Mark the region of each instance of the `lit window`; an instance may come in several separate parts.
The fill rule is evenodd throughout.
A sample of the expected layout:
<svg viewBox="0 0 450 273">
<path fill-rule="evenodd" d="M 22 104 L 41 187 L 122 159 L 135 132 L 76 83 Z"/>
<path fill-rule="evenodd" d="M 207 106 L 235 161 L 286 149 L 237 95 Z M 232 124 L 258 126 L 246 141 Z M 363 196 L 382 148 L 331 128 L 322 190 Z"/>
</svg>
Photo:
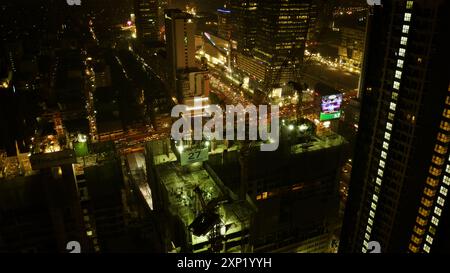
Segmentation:
<svg viewBox="0 0 450 273">
<path fill-rule="evenodd" d="M 371 227 L 373 224 L 373 220 L 369 218 L 368 221 L 368 223 Z"/>
<path fill-rule="evenodd" d="M 382 150 L 381 157 L 384 159 L 386 159 L 387 155 L 387 153 L 383 151 Z"/>
<path fill-rule="evenodd" d="M 387 130 L 391 131 L 392 129 L 392 123 L 388 122 L 387 121 L 386 128 Z"/>
<path fill-rule="evenodd" d="M 429 244 L 432 244 L 433 242 L 433 238 L 431 236 L 427 235 L 426 240 Z"/>
<path fill-rule="evenodd" d="M 413 1 L 407 1 L 406 8 L 407 9 L 411 9 L 413 6 Z"/>
<path fill-rule="evenodd" d="M 450 186 L 450 177 L 446 176 L 444 176 L 443 183 L 446 185 Z"/>
<path fill-rule="evenodd" d="M 403 25 L 403 27 L 402 32 L 406 34 L 409 32 L 409 26 L 407 25 Z"/>
<path fill-rule="evenodd" d="M 437 207 L 435 207 L 434 212 L 437 216 L 441 216 L 442 210 L 441 208 Z"/>
<path fill-rule="evenodd" d="M 388 132 L 385 132 L 384 138 L 389 141 L 391 136 L 392 135 Z"/>
<path fill-rule="evenodd" d="M 409 22 L 411 19 L 411 13 L 405 13 L 404 17 L 404 21 Z"/>
<path fill-rule="evenodd" d="M 368 241 L 364 240 L 363 244 L 366 249 L 368 246 Z"/>
<path fill-rule="evenodd" d="M 394 111 L 396 110 L 396 103 L 392 102 L 390 104 L 390 109 Z"/>
<path fill-rule="evenodd" d="M 399 90 L 400 87 L 400 83 L 396 81 L 395 80 L 393 87 L 394 89 Z"/>
<path fill-rule="evenodd" d="M 403 68 L 404 61 L 402 60 L 398 60 L 397 63 L 397 67 L 402 68 Z"/>
<path fill-rule="evenodd" d="M 393 92 L 392 95 L 392 99 L 395 101 L 397 101 L 398 97 L 398 93 L 397 92 Z"/>
<path fill-rule="evenodd" d="M 377 185 L 381 185 L 382 181 L 381 179 L 377 177 L 376 179 L 376 183 Z"/>
<path fill-rule="evenodd" d="M 400 79 L 401 79 L 402 75 L 402 72 L 397 70 L 395 73 L 395 78 Z"/>
<path fill-rule="evenodd" d="M 429 246 L 426 244 L 424 244 L 423 248 L 426 253 L 430 253 L 430 246 Z"/>
<path fill-rule="evenodd" d="M 389 146 L 389 144 L 388 143 L 384 141 L 383 144 L 383 148 L 387 150 L 388 150 Z"/>
<path fill-rule="evenodd" d="M 408 40 L 408 38 L 406 37 L 401 37 L 401 45 L 406 45 Z"/>
<path fill-rule="evenodd" d="M 447 196 L 448 191 L 449 190 L 441 186 L 440 191 L 440 192 L 444 197 Z"/>
<path fill-rule="evenodd" d="M 440 206 L 444 206 L 445 202 L 445 199 L 441 197 L 438 197 L 437 202 Z"/>
<path fill-rule="evenodd" d="M 379 176 L 383 176 L 383 170 L 382 169 L 378 169 L 378 174 Z"/>
<path fill-rule="evenodd" d="M 371 204 L 371 208 L 374 210 L 376 210 L 377 204 L 373 202 Z"/>
<path fill-rule="evenodd" d="M 374 200 L 372 201 L 378 202 L 378 196 L 375 194 L 374 194 L 372 199 Z"/>
<path fill-rule="evenodd" d="M 400 48 L 399 51 L 399 56 L 404 57 L 406 52 L 406 49 L 402 48 Z"/>
<path fill-rule="evenodd" d="M 373 218 L 375 217 L 375 213 L 372 209 L 370 212 L 370 217 Z"/>
<path fill-rule="evenodd" d="M 450 173 L 450 165 L 446 165 L 446 172 L 449 173 Z"/>
<path fill-rule="evenodd" d="M 381 160 L 380 161 L 379 166 L 383 168 L 385 167 L 385 161 Z"/>
<path fill-rule="evenodd" d="M 392 121 L 394 118 L 394 113 L 389 112 L 388 117 L 388 119 Z"/>
<path fill-rule="evenodd" d="M 366 232 L 371 233 L 372 229 L 369 225 L 368 227 L 367 225 Z"/>
<path fill-rule="evenodd" d="M 370 235 L 367 233 L 365 233 L 365 238 L 366 240 L 370 240 Z"/>
<path fill-rule="evenodd" d="M 432 216 L 431 222 L 435 225 L 437 226 L 439 223 L 439 219 L 434 216 Z"/>
</svg>

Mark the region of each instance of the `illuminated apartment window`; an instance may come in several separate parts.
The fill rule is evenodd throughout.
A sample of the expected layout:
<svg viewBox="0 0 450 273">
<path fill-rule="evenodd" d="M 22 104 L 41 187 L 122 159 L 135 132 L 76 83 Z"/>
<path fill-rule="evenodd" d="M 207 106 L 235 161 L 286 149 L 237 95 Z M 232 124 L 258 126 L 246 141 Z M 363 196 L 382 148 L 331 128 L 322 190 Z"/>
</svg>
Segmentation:
<svg viewBox="0 0 450 273">
<path fill-rule="evenodd" d="M 412 251 L 410 252 L 417 253 L 419 249 L 418 248 L 418 247 L 412 244 L 410 244 L 409 247 L 409 249 Z"/>
<path fill-rule="evenodd" d="M 450 165 L 447 165 L 446 168 L 446 172 L 449 173 L 450 173 Z M 444 148 L 441 146 L 440 146 L 440 147 Z"/>
<path fill-rule="evenodd" d="M 427 179 L 427 184 L 433 187 L 436 187 L 437 186 L 439 181 L 436 179 L 429 177 Z"/>
<path fill-rule="evenodd" d="M 372 229 L 369 225 L 368 227 L 367 225 L 366 232 L 371 233 Z"/>
<path fill-rule="evenodd" d="M 402 48 L 400 48 L 399 51 L 399 56 L 404 57 L 406 52 L 406 49 Z"/>
<path fill-rule="evenodd" d="M 393 87 L 394 89 L 399 90 L 400 87 L 400 83 L 396 81 L 395 80 Z"/>
<path fill-rule="evenodd" d="M 413 5 L 413 1 L 407 1 L 406 8 L 407 9 L 412 9 Z"/>
<path fill-rule="evenodd" d="M 389 112 L 388 117 L 388 119 L 392 121 L 393 120 L 395 115 L 394 114 L 394 113 Z"/>
<path fill-rule="evenodd" d="M 429 172 L 433 175 L 435 176 L 439 176 L 441 174 L 441 170 L 433 167 L 430 167 Z"/>
<path fill-rule="evenodd" d="M 431 222 L 436 226 L 439 224 L 439 219 L 434 216 L 432 216 Z"/>
<path fill-rule="evenodd" d="M 401 79 L 402 75 L 402 72 L 397 70 L 395 73 L 395 78 L 400 79 Z"/>
<path fill-rule="evenodd" d="M 394 111 L 396 110 L 396 103 L 392 102 L 390 104 L 390 109 Z"/>
<path fill-rule="evenodd" d="M 408 38 L 406 37 L 401 37 L 401 45 L 406 45 L 408 40 Z"/>
<path fill-rule="evenodd" d="M 436 144 L 434 151 L 442 155 L 446 153 L 447 152 L 447 148 L 444 147 L 438 144 Z M 449 170 L 446 171 L 449 172 Z"/>
<path fill-rule="evenodd" d="M 392 123 L 388 122 L 387 121 L 386 128 L 387 130 L 391 131 L 392 129 Z"/>
<path fill-rule="evenodd" d="M 384 159 L 386 159 L 387 155 L 387 153 L 383 151 L 382 150 L 381 157 Z"/>
<path fill-rule="evenodd" d="M 373 201 L 378 202 L 378 197 L 375 193 L 373 196 Z"/>
<path fill-rule="evenodd" d="M 441 194 L 445 197 L 446 197 L 448 193 L 448 189 L 445 188 L 441 186 L 440 190 L 440 194 Z"/>
<path fill-rule="evenodd" d="M 397 67 L 402 68 L 403 68 L 404 61 L 402 60 L 398 60 L 397 63 Z"/>
<path fill-rule="evenodd" d="M 428 208 L 431 207 L 432 203 L 432 201 L 425 198 L 422 198 L 421 203 L 423 205 Z"/>
<path fill-rule="evenodd" d="M 385 132 L 384 138 L 389 141 L 391 136 L 392 135 L 388 132 Z"/>
<path fill-rule="evenodd" d="M 433 235 L 437 234 L 436 233 L 436 228 L 431 225 L 429 227 L 429 233 Z"/>
<path fill-rule="evenodd" d="M 402 33 L 407 34 L 409 31 L 409 26 L 407 25 L 403 25 Z"/>
<path fill-rule="evenodd" d="M 435 207 L 434 212 L 437 216 L 441 216 L 442 210 L 441 208 L 437 207 Z"/>
<path fill-rule="evenodd" d="M 368 223 L 371 227 L 373 224 L 373 220 L 369 218 L 368 221 Z"/>
<path fill-rule="evenodd" d="M 385 161 L 381 160 L 380 161 L 379 166 L 383 168 L 385 167 Z"/>
<path fill-rule="evenodd" d="M 432 190 L 427 187 L 424 189 L 424 194 L 430 197 L 433 197 L 435 195 L 435 191 Z"/>
<path fill-rule="evenodd" d="M 445 202 L 445 199 L 441 197 L 438 197 L 437 202 L 440 206 L 444 206 Z"/>
<path fill-rule="evenodd" d="M 398 93 L 396 92 L 392 92 L 392 99 L 395 101 L 397 101 L 398 97 Z"/>
<path fill-rule="evenodd" d="M 446 131 L 450 131 L 450 124 L 448 122 L 442 121 L 440 125 L 440 128 Z"/>
<path fill-rule="evenodd" d="M 429 253 L 430 252 L 430 248 L 426 243 L 423 248 L 426 253 Z"/>
<path fill-rule="evenodd" d="M 422 218 L 419 216 L 416 218 L 416 223 L 420 225 L 421 226 L 425 226 L 426 224 L 426 220 Z"/>
<path fill-rule="evenodd" d="M 377 206 L 373 201 L 371 204 L 371 208 L 375 210 Z"/>
<path fill-rule="evenodd" d="M 365 233 L 365 238 L 366 240 L 370 240 L 370 235 L 367 233 Z"/>
<path fill-rule="evenodd" d="M 432 244 L 433 242 L 433 238 L 431 236 L 427 235 L 426 240 L 429 244 Z"/>
<path fill-rule="evenodd" d="M 445 143 L 446 143 L 450 142 L 450 137 L 444 134 L 440 133 L 439 132 L 437 139 L 442 142 Z"/>
<path fill-rule="evenodd" d="M 420 238 L 414 235 L 412 237 L 412 241 L 417 244 L 420 244 L 421 242 Z"/>
<path fill-rule="evenodd" d="M 381 179 L 377 177 L 376 179 L 376 183 L 377 185 L 381 185 L 382 181 Z"/>
<path fill-rule="evenodd" d="M 421 207 L 419 209 L 419 214 L 425 217 L 429 216 L 430 211 L 425 209 Z"/>
<path fill-rule="evenodd" d="M 409 22 L 411 19 L 411 13 L 405 13 L 404 17 L 404 21 Z"/>
<path fill-rule="evenodd" d="M 387 150 L 388 150 L 389 146 L 389 144 L 388 143 L 384 141 L 383 144 L 383 148 Z"/>
<path fill-rule="evenodd" d="M 450 177 L 446 176 L 444 176 L 443 183 L 448 186 L 450 186 Z"/>
<path fill-rule="evenodd" d="M 450 109 L 445 109 L 444 112 L 443 116 L 444 114 L 444 117 L 449 118 L 450 118 Z"/>
<path fill-rule="evenodd" d="M 425 231 L 425 229 L 421 229 L 420 227 L 416 226 L 414 228 L 414 232 L 419 235 L 423 235 Z"/>
<path fill-rule="evenodd" d="M 435 164 L 441 166 L 444 164 L 444 159 L 440 157 L 436 156 L 433 156 L 432 161 Z"/>
</svg>

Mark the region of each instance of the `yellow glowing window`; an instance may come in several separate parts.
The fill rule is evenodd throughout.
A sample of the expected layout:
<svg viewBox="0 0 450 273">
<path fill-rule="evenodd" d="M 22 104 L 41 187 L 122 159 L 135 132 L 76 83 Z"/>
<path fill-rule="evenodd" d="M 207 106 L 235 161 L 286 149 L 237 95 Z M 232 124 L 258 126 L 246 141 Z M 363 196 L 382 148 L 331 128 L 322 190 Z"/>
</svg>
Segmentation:
<svg viewBox="0 0 450 273">
<path fill-rule="evenodd" d="M 409 250 L 414 253 L 417 253 L 419 250 L 420 249 L 416 246 L 412 244 L 409 245 Z"/>
<path fill-rule="evenodd" d="M 442 121 L 440 125 L 440 128 L 446 131 L 450 131 L 450 124 L 448 122 Z"/>
<path fill-rule="evenodd" d="M 447 152 L 447 148 L 442 146 L 438 144 L 435 147 L 434 151 L 442 155 L 446 153 Z"/>
<path fill-rule="evenodd" d="M 422 218 L 419 216 L 416 218 L 416 223 L 420 225 L 421 226 L 425 226 L 426 224 L 426 220 Z"/>
<path fill-rule="evenodd" d="M 414 227 L 414 232 L 418 235 L 423 235 L 425 231 L 425 229 L 423 229 L 417 226 Z"/>
<path fill-rule="evenodd" d="M 433 156 L 432 161 L 435 164 L 441 166 L 444 164 L 444 158 L 439 157 L 437 156 Z"/>
<path fill-rule="evenodd" d="M 427 187 L 424 189 L 424 194 L 430 197 L 433 197 L 435 195 L 436 191 L 431 189 Z"/>
<path fill-rule="evenodd" d="M 421 207 L 419 209 L 419 214 L 425 217 L 429 216 L 430 212 L 430 211 L 425 209 Z"/>
<path fill-rule="evenodd" d="M 407 1 L 406 7 L 407 9 L 411 9 L 413 6 L 413 1 Z"/>
<path fill-rule="evenodd" d="M 432 201 L 425 198 L 422 198 L 421 203 L 423 205 L 428 208 L 431 207 L 432 203 L 433 203 Z"/>
<path fill-rule="evenodd" d="M 439 180 L 429 177 L 428 177 L 426 181 L 428 185 L 433 186 L 431 187 L 436 187 L 438 185 L 439 181 Z"/>
<path fill-rule="evenodd" d="M 450 138 L 449 136 L 445 134 L 439 133 L 437 139 L 442 142 L 445 143 L 446 143 L 450 142 Z"/>
<path fill-rule="evenodd" d="M 421 239 L 414 235 L 412 237 L 412 241 L 417 244 L 420 244 L 421 243 Z"/>
<path fill-rule="evenodd" d="M 445 109 L 443 115 L 445 116 L 443 117 L 450 118 L 450 109 Z"/>
<path fill-rule="evenodd" d="M 436 233 L 436 228 L 432 226 L 429 227 L 429 232 L 433 235 L 437 234 Z"/>
</svg>

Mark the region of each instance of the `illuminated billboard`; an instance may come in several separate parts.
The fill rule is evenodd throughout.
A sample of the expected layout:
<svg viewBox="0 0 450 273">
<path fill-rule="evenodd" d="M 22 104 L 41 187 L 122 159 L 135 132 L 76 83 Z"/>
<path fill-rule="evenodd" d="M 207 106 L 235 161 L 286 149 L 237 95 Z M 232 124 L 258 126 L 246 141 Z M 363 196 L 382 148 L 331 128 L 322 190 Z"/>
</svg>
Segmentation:
<svg viewBox="0 0 450 273">
<path fill-rule="evenodd" d="M 320 120 L 322 121 L 335 119 L 339 119 L 341 116 L 341 109 L 343 98 L 342 94 L 335 94 L 333 95 L 328 95 L 322 96 L 321 105 L 321 109 Z"/>
<path fill-rule="evenodd" d="M 338 94 L 334 95 L 322 96 L 322 100 L 321 105 L 322 113 L 332 113 L 340 111 L 342 103 L 342 94 Z"/>
</svg>

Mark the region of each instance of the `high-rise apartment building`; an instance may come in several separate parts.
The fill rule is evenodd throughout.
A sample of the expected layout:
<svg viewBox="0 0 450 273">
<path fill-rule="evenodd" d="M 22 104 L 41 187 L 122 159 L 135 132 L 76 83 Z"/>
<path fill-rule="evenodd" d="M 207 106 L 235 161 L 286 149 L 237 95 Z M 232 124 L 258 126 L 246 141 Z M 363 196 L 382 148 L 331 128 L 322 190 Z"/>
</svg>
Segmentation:
<svg viewBox="0 0 450 273">
<path fill-rule="evenodd" d="M 450 106 L 448 33 L 449 23 L 449 2 L 440 0 L 434 1 L 414 0 L 397 0 L 393 1 L 382 1 L 382 5 L 371 7 L 368 25 L 368 39 L 362 73 L 361 96 L 362 107 L 359 125 L 359 134 L 356 145 L 349 197 L 346 209 L 340 245 L 340 252 L 368 252 L 369 242 L 376 241 L 380 243 L 382 252 L 405 252 L 448 253 L 450 248 L 450 229 L 448 191 L 450 187 L 449 137 L 450 127 Z"/>
</svg>

